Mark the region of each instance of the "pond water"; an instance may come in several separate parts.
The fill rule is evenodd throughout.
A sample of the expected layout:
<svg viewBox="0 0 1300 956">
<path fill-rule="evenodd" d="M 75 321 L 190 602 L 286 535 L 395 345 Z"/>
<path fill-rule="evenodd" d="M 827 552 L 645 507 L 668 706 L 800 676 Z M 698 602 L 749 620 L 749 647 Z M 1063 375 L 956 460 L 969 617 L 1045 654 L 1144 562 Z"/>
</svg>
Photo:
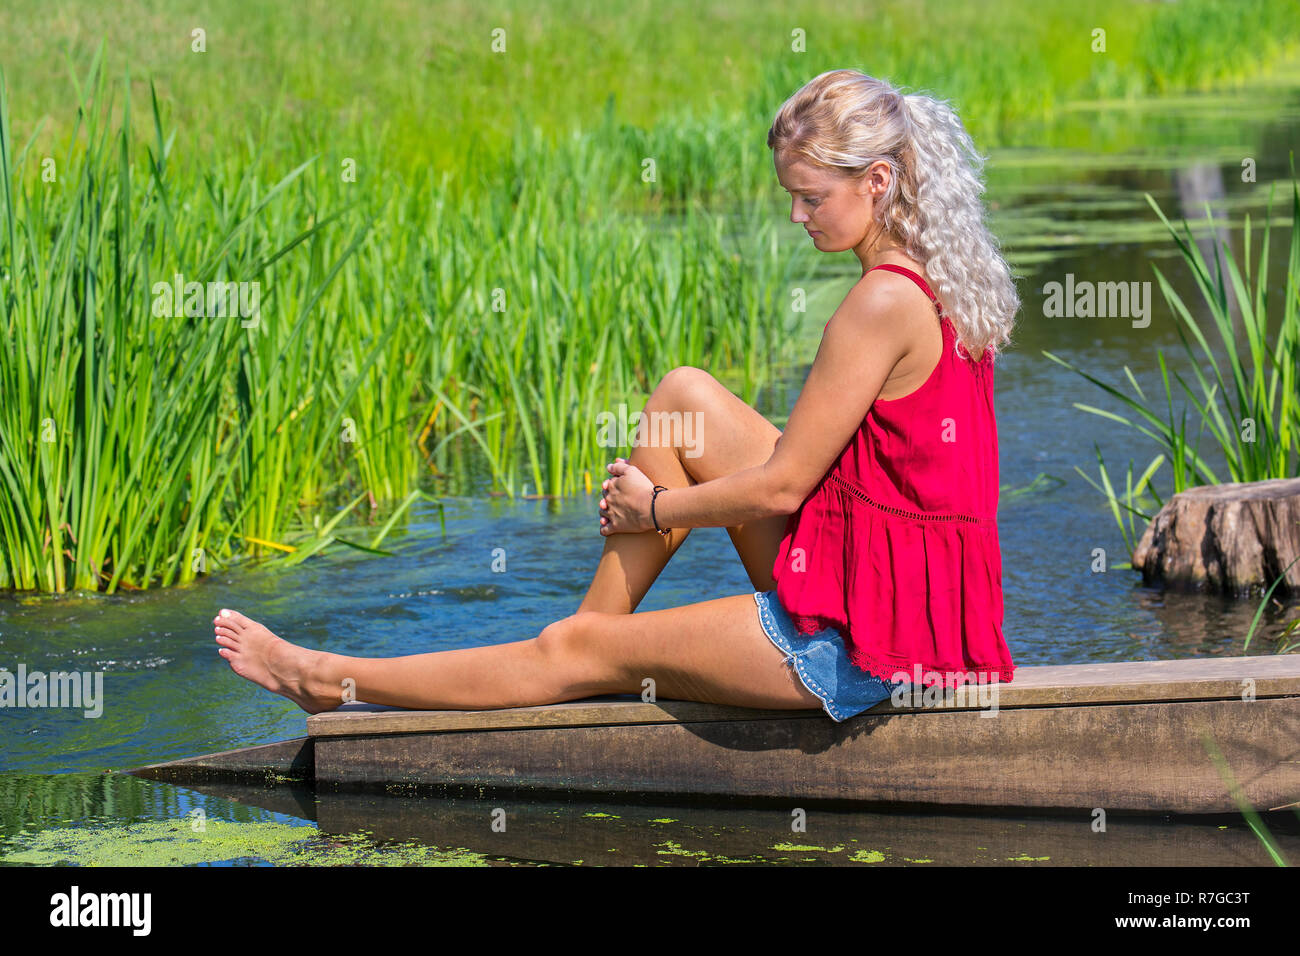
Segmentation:
<svg viewBox="0 0 1300 956">
<path fill-rule="evenodd" d="M 511 502 L 470 487 L 466 496 L 445 498 L 445 535 L 434 509 L 415 510 L 406 531 L 390 539 L 392 558 L 347 553 L 318 556 L 299 568 L 244 568 L 213 574 L 194 587 L 115 595 L 0 596 L 0 666 L 105 673 L 103 715 L 89 720 L 75 711 L 0 709 L 0 862 L 291 863 L 295 862 L 588 863 L 848 862 L 894 864 L 1269 864 L 1257 838 L 1239 823 L 1120 822 L 1100 841 L 1084 821 L 825 812 L 796 834 L 778 812 L 749 809 L 618 807 L 590 804 L 510 804 L 527 825 L 494 842 L 483 802 L 390 796 L 315 795 L 255 788 L 204 794 L 109 771 L 304 734 L 304 714 L 234 676 L 215 652 L 210 622 L 219 607 L 236 607 L 295 641 L 345 654 L 389 656 L 522 639 L 577 608 L 601 549 L 595 497 Z M 1130 107 L 1079 103 L 1021 139 L 1051 147 L 1000 151 L 990 157 L 988 199 L 1024 304 L 1013 348 L 998 360 L 996 390 L 1003 492 L 999 512 L 1008 644 L 1018 665 L 1273 652 L 1283 624 L 1300 614 L 1293 599 L 1270 606 L 1249 649 L 1243 643 L 1259 600 L 1176 593 L 1143 586 L 1137 572 L 1112 566 L 1128 559 L 1106 502 L 1074 469 L 1096 476 L 1095 441 L 1113 474 L 1132 458 L 1139 473 L 1159 449 L 1131 429 L 1073 408 L 1074 401 L 1121 411 L 1094 386 L 1042 356 L 1045 349 L 1117 386 L 1127 364 L 1149 394 L 1159 394 L 1158 348 L 1180 369 L 1188 365 L 1151 267 L 1164 271 L 1189 305 L 1199 301 L 1167 232 L 1142 197 L 1148 191 L 1170 218 L 1197 217 L 1206 198 L 1228 214 L 1235 255 L 1241 256 L 1240 219 L 1262 223 L 1269 182 L 1283 180 L 1277 191 L 1270 290 L 1279 302 L 1285 273 L 1290 151 L 1300 146 L 1300 79 L 1285 73 L 1239 94 L 1172 98 Z M 651 610 L 752 591 L 723 529 L 697 528 L 640 607 Z M 1091 281 L 1151 282 L 1152 319 L 1143 329 L 1126 319 L 1046 318 L 1042 286 L 1068 276 Z M 858 273 L 850 252 L 829 263 L 811 303 L 802 355 L 810 362 L 824 321 Z M 808 366 L 778 369 L 758 407 L 782 425 Z M 1300 860 L 1300 830 L 1277 834 L 1291 861 Z M 1241 182 L 1237 172 L 1246 157 L 1255 160 L 1257 182 Z M 1091 572 L 1095 548 L 1105 548 L 1109 571 Z M 505 549 L 505 571 L 491 567 L 497 548 Z"/>
</svg>

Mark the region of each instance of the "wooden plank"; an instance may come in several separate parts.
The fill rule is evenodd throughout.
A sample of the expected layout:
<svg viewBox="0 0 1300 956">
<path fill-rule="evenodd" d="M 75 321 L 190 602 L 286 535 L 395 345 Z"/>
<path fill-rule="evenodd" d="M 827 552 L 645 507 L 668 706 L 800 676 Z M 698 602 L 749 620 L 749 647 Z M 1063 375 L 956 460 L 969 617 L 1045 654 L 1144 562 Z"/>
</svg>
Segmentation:
<svg viewBox="0 0 1300 956">
<path fill-rule="evenodd" d="M 308 717 L 309 737 L 140 768 L 136 774 L 179 782 L 312 779 L 328 788 L 416 784 L 448 788 L 621 794 L 640 799 L 657 796 L 824 801 L 896 807 L 1025 808 L 1070 812 L 1093 807 L 1136 813 L 1232 813 L 1237 808 L 1200 742 L 1201 733 L 1213 733 L 1252 806 L 1267 810 L 1300 798 L 1300 655 L 1030 667 L 1020 669 L 1015 683 L 998 688 L 997 709 L 979 709 L 976 697 L 961 705 L 893 708 L 891 701 L 838 725 L 819 710 L 757 710 L 684 701 L 644 702 L 632 695 L 490 711 L 406 711 L 354 702 L 338 712 Z"/>
<path fill-rule="evenodd" d="M 345 705 L 337 711 L 309 716 L 307 720 L 308 732 L 313 738 L 357 734 L 419 733 L 473 730 L 508 730 L 537 727 L 563 727 L 653 724 L 669 722 L 685 722 L 806 718 L 827 718 L 824 711 L 763 710 L 686 701 L 668 700 L 650 703 L 630 698 L 625 700 L 613 699 L 593 699 L 538 706 L 478 711 L 419 711 L 367 708 Z"/>
<path fill-rule="evenodd" d="M 208 781 L 227 781 L 274 782 L 294 780 L 310 780 L 314 779 L 313 746 L 310 736 L 292 739 L 140 767 L 126 772 L 140 777 L 184 784 Z"/>
<path fill-rule="evenodd" d="M 1300 655 L 1266 655 L 1256 656 L 1020 667 L 1011 684 L 987 686 L 964 697 L 949 692 L 946 705 L 895 707 L 891 701 L 883 701 L 866 713 L 936 713 L 941 711 L 987 709 L 990 694 L 996 686 L 995 702 L 998 709 L 1189 700 L 1240 699 L 1248 688 L 1258 699 L 1300 694 Z M 308 734 L 313 737 L 367 734 L 449 732 L 453 731 L 731 721 L 811 719 L 829 720 L 822 710 L 761 710 L 665 699 L 651 704 L 638 698 L 616 699 L 608 698 L 529 707 L 473 711 L 409 711 L 363 704 L 348 704 L 338 710 L 308 717 Z"/>
<path fill-rule="evenodd" d="M 510 734 L 484 729 L 445 733 L 315 737 L 316 782 L 348 787 L 390 783 L 641 795 L 693 794 L 735 798 L 835 801 L 865 806 L 1028 808 L 1078 813 L 1097 807 L 1120 812 L 1204 814 L 1232 812 L 1237 808 L 1199 738 L 1211 733 L 1252 806 L 1269 810 L 1300 798 L 1300 697 L 1005 708 L 994 715 L 952 710 L 862 716 L 838 725 L 826 718 L 676 721 L 638 726 L 517 726 Z"/>
</svg>

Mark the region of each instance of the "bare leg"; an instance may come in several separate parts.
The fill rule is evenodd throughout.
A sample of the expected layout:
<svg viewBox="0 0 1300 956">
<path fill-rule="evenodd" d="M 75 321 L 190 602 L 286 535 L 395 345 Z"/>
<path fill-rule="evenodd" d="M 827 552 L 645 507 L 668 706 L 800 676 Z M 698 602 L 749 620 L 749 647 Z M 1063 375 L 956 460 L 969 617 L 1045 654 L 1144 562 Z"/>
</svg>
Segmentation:
<svg viewBox="0 0 1300 956">
<path fill-rule="evenodd" d="M 821 702 L 806 690 L 762 630 L 751 593 L 663 610 L 633 614 L 583 613 L 549 624 L 536 639 L 393 658 L 356 658 L 305 649 L 283 640 L 239 612 L 223 611 L 214 621 L 220 653 L 238 674 L 291 699 L 311 713 L 337 708 L 347 685 L 361 701 L 415 709 L 474 710 L 545 704 L 611 693 L 641 693 L 645 678 L 653 679 L 657 697 L 779 709 L 816 709 Z"/>
<path fill-rule="evenodd" d="M 671 489 L 697 484 L 764 463 L 782 432 L 705 371 L 686 365 L 667 373 L 645 407 L 645 413 L 672 412 L 697 415 L 698 456 L 679 445 L 667 444 L 670 436 L 638 433 L 639 443 L 627 459 L 656 483 Z M 654 531 L 609 535 L 587 592 L 577 611 L 628 614 L 635 610 L 664 567 L 691 531 L 682 527 L 663 537 Z M 772 589 L 771 571 L 786 522 L 785 515 L 728 528 L 728 532 L 756 590 Z"/>
<path fill-rule="evenodd" d="M 784 659 L 760 629 L 751 595 L 719 600 L 733 602 L 724 614 L 716 601 L 646 614 L 632 614 L 690 529 L 678 529 L 665 538 L 653 532 L 609 536 L 588 592 L 576 614 L 547 626 L 537 638 L 505 644 L 383 659 L 355 658 L 309 650 L 282 640 L 260 624 L 230 610 L 213 619 L 219 652 L 236 673 L 292 700 L 311 713 L 337 708 L 349 691 L 354 699 L 409 708 L 486 709 L 570 700 L 604 693 L 640 692 L 642 678 L 656 673 L 660 696 L 764 706 L 819 706 L 795 678 L 779 668 L 776 684 L 756 683 L 747 669 L 757 658 Z M 699 457 L 671 444 L 641 443 L 629 459 L 657 483 L 672 488 L 709 480 L 766 462 L 781 432 L 704 371 L 684 366 L 665 375 L 646 410 L 691 411 L 701 415 Z M 787 519 L 779 516 L 727 529 L 756 590 L 772 589 L 771 570 Z M 721 640 L 728 626 L 737 633 L 738 646 L 729 650 Z M 662 657 L 646 656 L 658 640 Z M 736 657 L 745 646 L 749 656 Z"/>
</svg>

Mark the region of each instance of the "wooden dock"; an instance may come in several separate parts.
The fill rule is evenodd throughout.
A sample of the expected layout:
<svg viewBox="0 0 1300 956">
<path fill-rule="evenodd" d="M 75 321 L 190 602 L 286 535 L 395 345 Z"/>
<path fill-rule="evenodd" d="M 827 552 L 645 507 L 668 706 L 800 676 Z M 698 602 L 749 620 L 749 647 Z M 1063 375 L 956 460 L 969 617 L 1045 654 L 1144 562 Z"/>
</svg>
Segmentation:
<svg viewBox="0 0 1300 956">
<path fill-rule="evenodd" d="M 962 698 L 898 707 L 890 700 L 840 724 L 819 711 L 755 710 L 682 701 L 600 698 L 545 706 L 483 711 L 408 711 L 358 704 L 307 718 L 307 737 L 138 768 L 136 775 L 180 783 L 301 781 L 332 790 L 416 787 L 515 793 L 608 795 L 663 803 L 682 797 L 715 801 L 775 801 L 918 809 L 966 808 L 1185 815 L 1235 813 L 1239 809 L 1225 774 L 1231 774 L 1241 799 L 1260 812 L 1298 805 L 1300 798 L 1300 654 L 1053 666 L 1020 667 L 1013 683 Z M 1223 756 L 1224 767 L 1217 766 L 1211 747 Z"/>
</svg>

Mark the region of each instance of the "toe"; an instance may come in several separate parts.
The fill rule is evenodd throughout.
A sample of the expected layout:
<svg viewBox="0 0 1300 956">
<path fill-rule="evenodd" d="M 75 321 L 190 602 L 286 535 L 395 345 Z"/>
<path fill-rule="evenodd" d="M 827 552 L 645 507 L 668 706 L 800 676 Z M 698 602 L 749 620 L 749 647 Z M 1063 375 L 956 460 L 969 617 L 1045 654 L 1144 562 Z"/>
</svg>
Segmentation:
<svg viewBox="0 0 1300 956">
<path fill-rule="evenodd" d="M 240 631 L 256 623 L 249 618 L 237 611 L 230 609 L 223 609 L 221 612 L 222 621 L 236 631 Z"/>
<path fill-rule="evenodd" d="M 217 640 L 224 638 L 230 641 L 232 645 L 236 643 L 240 633 L 224 623 L 219 623 L 214 629 Z"/>
</svg>

